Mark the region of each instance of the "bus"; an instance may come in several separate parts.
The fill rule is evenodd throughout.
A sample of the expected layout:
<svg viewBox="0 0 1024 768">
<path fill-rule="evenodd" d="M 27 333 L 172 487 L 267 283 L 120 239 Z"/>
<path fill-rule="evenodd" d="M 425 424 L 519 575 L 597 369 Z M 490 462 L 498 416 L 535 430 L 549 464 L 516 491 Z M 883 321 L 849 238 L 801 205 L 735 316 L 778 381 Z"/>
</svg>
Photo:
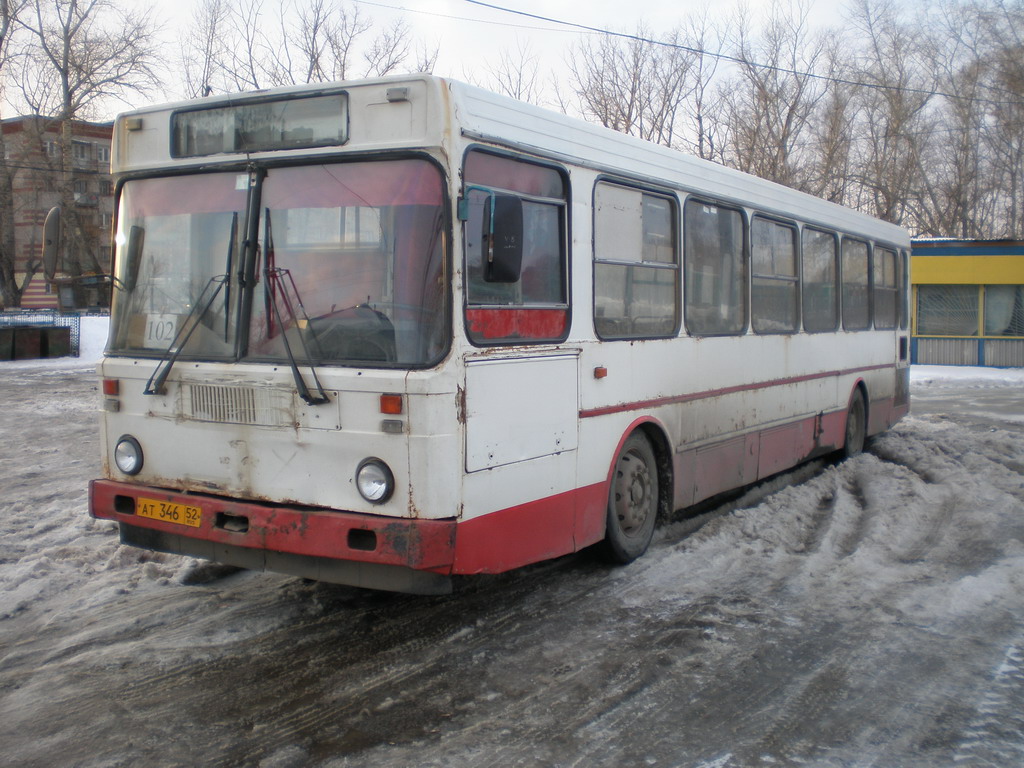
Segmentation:
<svg viewBox="0 0 1024 768">
<path fill-rule="evenodd" d="M 658 519 L 826 453 L 859 453 L 867 439 L 908 413 L 908 234 L 897 226 L 692 156 L 446 79 L 417 75 L 295 87 L 189 101 L 133 111 L 116 118 L 112 151 L 116 196 L 114 291 L 108 344 L 100 364 L 103 476 L 90 483 L 90 514 L 117 523 L 123 544 L 335 583 L 420 594 L 446 594 L 455 576 L 502 572 L 595 546 L 615 563 L 628 563 L 646 552 Z"/>
</svg>

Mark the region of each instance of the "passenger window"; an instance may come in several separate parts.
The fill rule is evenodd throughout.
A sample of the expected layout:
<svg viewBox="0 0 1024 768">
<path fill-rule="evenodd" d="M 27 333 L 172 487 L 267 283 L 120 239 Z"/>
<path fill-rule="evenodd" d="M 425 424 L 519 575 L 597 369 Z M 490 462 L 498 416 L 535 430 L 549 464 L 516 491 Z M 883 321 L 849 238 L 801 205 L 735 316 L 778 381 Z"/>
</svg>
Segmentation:
<svg viewBox="0 0 1024 768">
<path fill-rule="evenodd" d="M 842 312 L 844 329 L 849 331 L 864 330 L 870 327 L 868 260 L 868 246 L 865 242 L 844 238 L 842 246 Z"/>
<path fill-rule="evenodd" d="M 803 321 L 805 330 L 809 332 L 820 332 L 835 331 L 838 324 L 838 294 L 837 241 L 835 235 L 818 230 L 808 228 L 803 230 L 802 247 Z"/>
<path fill-rule="evenodd" d="M 901 330 L 907 330 L 909 326 L 910 310 L 909 303 L 910 299 L 909 254 L 905 251 L 900 251 L 899 282 L 899 322 Z"/>
<path fill-rule="evenodd" d="M 752 326 L 757 333 L 791 333 L 799 329 L 799 308 L 796 245 L 796 227 L 755 216 L 751 229 L 752 249 Z"/>
<path fill-rule="evenodd" d="M 876 247 L 873 254 L 873 267 L 872 272 L 875 327 L 879 329 L 895 329 L 898 321 L 898 313 L 897 294 L 898 290 L 896 253 L 892 250 Z"/>
<path fill-rule="evenodd" d="M 685 254 L 684 282 L 685 312 L 687 330 L 694 335 L 723 335 L 744 333 L 747 324 L 745 227 L 742 212 L 699 200 L 688 200 L 684 210 Z"/>
<path fill-rule="evenodd" d="M 565 184 L 560 173 L 553 168 L 474 150 L 467 156 L 464 173 L 466 187 L 460 212 L 463 221 L 465 262 L 466 326 L 470 341 L 480 344 L 529 341 L 558 341 L 568 333 L 567 266 L 565 239 Z M 495 194 L 519 196 L 522 210 L 522 260 L 517 280 L 497 282 L 487 280 L 483 236 L 485 219 Z"/>
<path fill-rule="evenodd" d="M 594 322 L 598 337 L 608 339 L 674 336 L 678 327 L 678 253 L 674 202 L 669 198 L 609 183 L 600 183 L 595 187 L 594 206 Z"/>
</svg>

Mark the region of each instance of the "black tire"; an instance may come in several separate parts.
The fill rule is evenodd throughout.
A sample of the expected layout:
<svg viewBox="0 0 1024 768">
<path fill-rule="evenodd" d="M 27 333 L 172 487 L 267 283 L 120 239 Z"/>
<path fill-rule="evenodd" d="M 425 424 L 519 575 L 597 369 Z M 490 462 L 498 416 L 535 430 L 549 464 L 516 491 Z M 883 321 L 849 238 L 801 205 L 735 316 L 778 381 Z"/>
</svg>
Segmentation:
<svg viewBox="0 0 1024 768">
<path fill-rule="evenodd" d="M 850 458 L 861 453 L 866 441 L 866 405 L 862 391 L 857 387 L 851 399 L 847 414 L 844 437 L 843 454 L 844 458 Z"/>
<path fill-rule="evenodd" d="M 625 442 L 615 464 L 610 482 L 604 549 L 609 560 L 622 565 L 631 562 L 646 552 L 652 538 L 659 508 L 660 486 L 656 458 L 650 442 L 641 432 L 633 432 Z"/>
</svg>

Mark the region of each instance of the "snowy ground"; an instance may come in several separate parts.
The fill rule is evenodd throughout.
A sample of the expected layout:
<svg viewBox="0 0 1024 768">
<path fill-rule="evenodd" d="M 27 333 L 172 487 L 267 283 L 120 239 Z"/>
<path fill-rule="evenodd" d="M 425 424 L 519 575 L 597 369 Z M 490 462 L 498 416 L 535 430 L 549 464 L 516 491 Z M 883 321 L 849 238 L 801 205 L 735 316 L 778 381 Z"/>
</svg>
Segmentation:
<svg viewBox="0 0 1024 768">
<path fill-rule="evenodd" d="M 94 413 L 98 397 L 91 365 L 101 346 L 86 328 L 82 359 L 0 364 L 4 505 L 0 541 L 0 764 L 22 766 L 497 766 L 1018 766 L 1024 759 L 1024 372 L 920 367 L 913 372 L 914 414 L 848 463 L 814 463 L 660 530 L 649 554 L 628 568 L 607 568 L 585 553 L 503 576 L 469 581 L 451 597 L 428 598 L 375 593 L 205 565 L 196 561 L 120 547 L 112 525 L 87 518 L 86 483 L 99 471 Z"/>
</svg>

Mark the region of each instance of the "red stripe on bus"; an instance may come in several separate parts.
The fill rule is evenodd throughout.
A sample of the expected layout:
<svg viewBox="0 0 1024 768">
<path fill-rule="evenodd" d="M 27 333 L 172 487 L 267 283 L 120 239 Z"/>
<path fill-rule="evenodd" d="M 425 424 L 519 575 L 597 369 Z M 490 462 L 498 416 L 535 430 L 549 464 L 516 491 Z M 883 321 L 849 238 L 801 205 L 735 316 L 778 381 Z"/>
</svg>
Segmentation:
<svg viewBox="0 0 1024 768">
<path fill-rule="evenodd" d="M 580 410 L 579 418 L 588 418 L 701 400 L 732 394 L 788 385 L 821 379 L 863 373 L 877 370 L 894 369 L 893 365 L 887 364 L 843 370 L 830 371 L 762 382 L 757 382 L 718 389 L 620 404 L 619 405 Z"/>
<path fill-rule="evenodd" d="M 453 574 L 497 573 L 571 553 L 597 542 L 604 537 L 605 515 L 607 504 L 607 485 L 602 482 L 463 521 L 458 524 Z"/>
</svg>

